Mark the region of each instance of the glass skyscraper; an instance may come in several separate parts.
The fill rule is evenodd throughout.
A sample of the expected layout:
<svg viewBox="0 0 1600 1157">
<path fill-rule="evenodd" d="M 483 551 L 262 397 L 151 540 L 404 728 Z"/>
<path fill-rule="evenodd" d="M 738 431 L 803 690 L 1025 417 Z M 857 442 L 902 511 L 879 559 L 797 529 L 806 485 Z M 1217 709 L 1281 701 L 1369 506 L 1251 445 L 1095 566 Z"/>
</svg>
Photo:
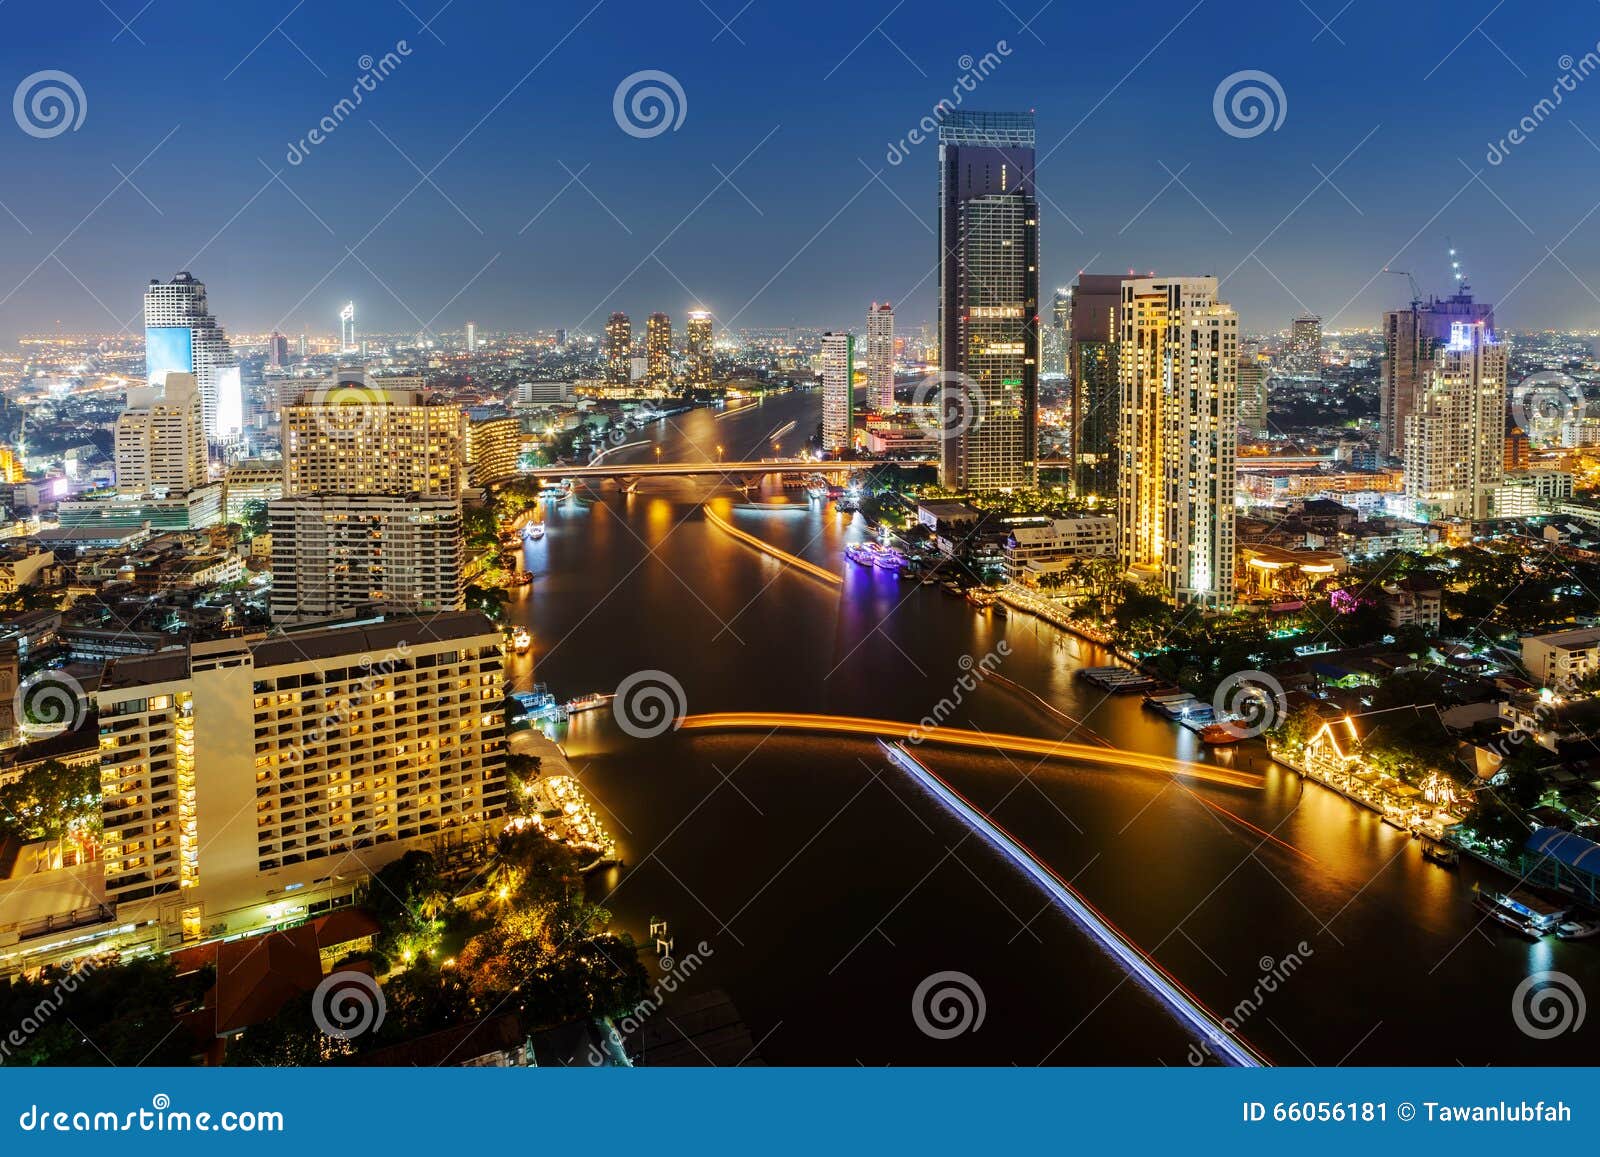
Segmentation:
<svg viewBox="0 0 1600 1157">
<path fill-rule="evenodd" d="M 990 113 L 953 110 L 942 120 L 939 131 L 940 212 L 939 319 L 942 422 L 941 484 L 952 489 L 993 490 L 1034 486 L 1037 478 L 1037 387 L 1039 363 L 1038 212 L 1034 188 L 1035 137 L 1033 113 Z"/>
</svg>

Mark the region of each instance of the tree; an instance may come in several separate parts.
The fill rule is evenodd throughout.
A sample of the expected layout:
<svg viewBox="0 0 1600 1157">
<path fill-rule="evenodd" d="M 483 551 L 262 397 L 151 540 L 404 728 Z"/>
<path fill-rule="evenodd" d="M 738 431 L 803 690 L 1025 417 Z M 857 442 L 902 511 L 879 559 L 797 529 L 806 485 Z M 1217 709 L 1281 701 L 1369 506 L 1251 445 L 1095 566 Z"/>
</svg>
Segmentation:
<svg viewBox="0 0 1600 1157">
<path fill-rule="evenodd" d="M 375 949 L 390 960 L 398 959 L 408 964 L 414 959 L 432 952 L 438 945 L 443 929 L 442 917 L 451 904 L 431 853 L 414 850 L 385 866 L 372 878 L 365 892 L 366 905 L 382 928 L 375 942 Z"/>
<path fill-rule="evenodd" d="M 20 979 L 0 989 L 0 1023 L 15 1027 L 26 1038 L 21 1045 L 0 1051 L 0 1065 L 50 1066 L 169 1066 L 190 1064 L 196 1041 L 178 1018 L 197 1005 L 212 980 L 205 971 L 179 980 L 169 958 L 147 957 L 125 962 L 102 964 L 87 963 L 76 969 L 46 969 L 37 977 Z"/>
<path fill-rule="evenodd" d="M 0 786 L 0 833 L 11 834 L 24 841 L 62 838 L 73 826 L 98 829 L 101 804 L 100 770 L 96 764 L 70 765 L 55 759 L 48 759 L 26 769 L 15 781 Z"/>
<path fill-rule="evenodd" d="M 241 507 L 242 525 L 246 538 L 252 538 L 268 533 L 270 528 L 267 502 L 254 498 L 245 502 Z"/>
</svg>

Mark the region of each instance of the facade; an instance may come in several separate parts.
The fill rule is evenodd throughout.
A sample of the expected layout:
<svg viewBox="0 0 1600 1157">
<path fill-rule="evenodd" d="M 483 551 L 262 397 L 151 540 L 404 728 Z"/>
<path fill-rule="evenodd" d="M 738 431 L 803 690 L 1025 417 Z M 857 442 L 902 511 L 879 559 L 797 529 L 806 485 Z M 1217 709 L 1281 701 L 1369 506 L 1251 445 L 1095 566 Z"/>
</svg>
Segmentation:
<svg viewBox="0 0 1600 1157">
<path fill-rule="evenodd" d="M 606 326 L 604 351 L 605 361 L 605 379 L 608 386 L 625 388 L 632 381 L 631 366 L 632 334 L 630 318 L 625 313 L 615 312 L 610 315 Z"/>
<path fill-rule="evenodd" d="M 459 499 L 437 495 L 301 495 L 272 502 L 269 507 L 272 554 L 271 616 L 276 624 L 327 618 L 371 603 L 427 613 L 463 608 L 463 560 L 462 513 Z"/>
<path fill-rule="evenodd" d="M 1600 628 L 1586 628 L 1538 636 L 1531 636 L 1521 639 L 1522 660 L 1532 680 L 1545 687 L 1560 691 L 1572 691 L 1581 680 L 1600 670 Z"/>
<path fill-rule="evenodd" d="M 128 497 L 181 495 L 208 484 L 208 462 L 201 396 L 197 378 L 190 373 L 168 373 L 162 386 L 130 387 L 125 408 L 115 421 L 114 450 L 118 493 Z"/>
<path fill-rule="evenodd" d="M 1174 602 L 1227 607 L 1233 598 L 1238 316 L 1231 306 L 1218 301 L 1216 277 L 1125 279 L 1118 316 L 1120 409 L 1118 482 L 1119 554 L 1136 574 L 1157 581 Z"/>
<path fill-rule="evenodd" d="M 822 379 L 823 401 L 822 442 L 824 451 L 836 454 L 851 450 L 853 437 L 854 362 L 855 339 L 853 334 L 828 332 L 822 337 Z"/>
<path fill-rule="evenodd" d="M 647 320 L 646 339 L 646 382 L 649 392 L 656 396 L 666 396 L 672 390 L 672 331 L 670 318 L 666 313 L 657 312 L 651 314 Z"/>
<path fill-rule="evenodd" d="M 225 522 L 241 522 L 246 506 L 253 502 L 269 503 L 282 496 L 284 471 L 282 460 L 246 459 L 230 466 L 224 479 Z"/>
<path fill-rule="evenodd" d="M 194 375 L 201 397 L 203 426 L 206 437 L 212 441 L 224 441 L 237 434 L 243 424 L 243 399 L 239 366 L 223 329 L 209 311 L 205 287 L 188 272 L 180 272 L 168 283 L 152 279 L 144 295 L 147 385 L 161 387 L 171 371 Z"/>
<path fill-rule="evenodd" d="M 486 839 L 506 810 L 502 701 L 503 659 L 499 634 L 482 615 L 455 613 L 258 640 L 231 640 L 113 662 L 95 694 L 99 720 L 105 904 L 125 931 L 157 948 L 256 929 L 343 903 L 374 870 L 410 851 Z"/>
<path fill-rule="evenodd" d="M 201 529 L 217 525 L 222 519 L 222 484 L 208 484 L 180 495 L 121 497 L 106 499 L 63 500 L 56 505 L 59 528 L 71 530 L 94 528 L 117 530 L 177 531 Z"/>
<path fill-rule="evenodd" d="M 940 484 L 950 489 L 994 490 L 1033 487 L 1037 480 L 1037 396 L 1039 361 L 1038 209 L 1034 189 L 1035 135 L 1033 113 L 989 113 L 957 110 L 946 113 L 939 126 L 939 339 L 943 441 Z"/>
<path fill-rule="evenodd" d="M 1266 369 L 1261 363 L 1249 358 L 1241 358 L 1237 367 L 1238 390 L 1238 419 L 1241 426 L 1253 435 L 1264 436 L 1268 431 L 1268 391 Z"/>
<path fill-rule="evenodd" d="M 1071 402 L 1070 451 L 1073 462 L 1073 479 L 1077 494 L 1110 498 L 1116 495 L 1119 388 L 1116 314 L 1120 306 L 1123 276 L 1080 274 L 1070 293 L 1066 323 L 1066 354 Z"/>
<path fill-rule="evenodd" d="M 476 487 L 484 487 L 516 476 L 523 442 L 520 421 L 513 417 L 502 417 L 467 423 L 464 447 L 469 483 Z"/>
<path fill-rule="evenodd" d="M 466 348 L 469 353 L 475 353 L 477 350 L 477 334 L 475 322 L 466 322 L 465 332 Z"/>
<path fill-rule="evenodd" d="M 1492 516 L 1491 502 L 1504 477 L 1503 432 L 1505 427 L 1507 351 L 1484 324 L 1456 322 L 1449 342 L 1435 349 L 1422 391 L 1405 420 L 1404 454 L 1407 498 L 1416 517 L 1430 522 L 1445 519 L 1484 519 Z"/>
<path fill-rule="evenodd" d="M 712 385 L 713 367 L 713 331 L 712 314 L 703 310 L 689 311 L 687 323 L 687 392 L 709 391 Z"/>
<path fill-rule="evenodd" d="M 300 401 L 283 410 L 284 496 L 318 493 L 417 493 L 458 496 L 464 484 L 466 418 L 456 406 L 431 404 L 421 389 L 421 379 L 368 379 L 342 372 L 335 381 L 304 393 Z"/>
<path fill-rule="evenodd" d="M 1083 515 L 1075 517 L 1052 519 L 1042 524 L 1015 526 L 1003 548 L 1006 576 L 1011 579 L 1034 586 L 1042 576 L 1064 570 L 1078 559 L 1113 557 L 1116 552 L 1116 519 L 1103 515 Z"/>
<path fill-rule="evenodd" d="M 360 353 L 356 330 L 354 305 L 352 300 L 342 307 L 339 315 L 340 329 L 340 352 L 346 354 Z"/>
<path fill-rule="evenodd" d="M 894 319 L 892 304 L 873 302 L 868 312 L 866 334 L 866 360 L 867 364 L 866 405 L 867 410 L 883 413 L 894 410 L 894 364 L 895 360 Z"/>
<path fill-rule="evenodd" d="M 1306 314 L 1296 317 L 1291 324 L 1290 347 L 1287 360 L 1289 368 L 1299 373 L 1312 374 L 1320 372 L 1322 365 L 1322 322 L 1319 316 Z"/>
<path fill-rule="evenodd" d="M 1387 312 L 1383 317 L 1385 351 L 1380 380 L 1380 451 L 1389 457 L 1403 458 L 1406 420 L 1418 403 L 1437 348 L 1449 342 L 1454 323 L 1483 324 L 1487 331 L 1494 331 L 1493 306 L 1475 302 L 1464 286 L 1463 291 L 1447 299 L 1414 300 L 1407 309 Z"/>
</svg>

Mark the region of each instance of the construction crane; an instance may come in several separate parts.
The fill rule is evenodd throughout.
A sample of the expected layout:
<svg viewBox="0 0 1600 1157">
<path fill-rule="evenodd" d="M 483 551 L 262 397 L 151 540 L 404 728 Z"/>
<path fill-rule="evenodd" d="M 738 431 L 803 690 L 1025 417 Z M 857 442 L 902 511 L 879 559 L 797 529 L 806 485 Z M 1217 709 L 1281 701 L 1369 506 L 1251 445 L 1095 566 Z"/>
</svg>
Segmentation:
<svg viewBox="0 0 1600 1157">
<path fill-rule="evenodd" d="M 1405 271 L 1400 271 L 1384 268 L 1382 272 L 1386 274 L 1406 277 L 1412 294 L 1412 303 L 1414 307 L 1421 304 L 1423 295 L 1412 273 Z"/>
</svg>

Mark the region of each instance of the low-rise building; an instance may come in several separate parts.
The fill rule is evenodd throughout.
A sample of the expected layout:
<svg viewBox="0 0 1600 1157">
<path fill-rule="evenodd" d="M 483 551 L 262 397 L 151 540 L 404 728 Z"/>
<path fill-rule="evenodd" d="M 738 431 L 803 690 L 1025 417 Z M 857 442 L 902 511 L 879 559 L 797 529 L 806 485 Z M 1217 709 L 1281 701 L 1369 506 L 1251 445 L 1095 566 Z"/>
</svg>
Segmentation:
<svg viewBox="0 0 1600 1157">
<path fill-rule="evenodd" d="M 1522 660 L 1532 679 L 1546 687 L 1558 690 L 1572 690 L 1585 678 L 1600 669 L 1600 628 L 1579 629 L 1523 638 L 1521 642 Z"/>
<path fill-rule="evenodd" d="M 1101 515 L 1080 515 L 1014 526 L 1003 548 L 1006 577 L 1029 585 L 1037 585 L 1044 576 L 1066 570 L 1078 559 L 1110 557 L 1116 553 L 1116 519 Z"/>
</svg>

